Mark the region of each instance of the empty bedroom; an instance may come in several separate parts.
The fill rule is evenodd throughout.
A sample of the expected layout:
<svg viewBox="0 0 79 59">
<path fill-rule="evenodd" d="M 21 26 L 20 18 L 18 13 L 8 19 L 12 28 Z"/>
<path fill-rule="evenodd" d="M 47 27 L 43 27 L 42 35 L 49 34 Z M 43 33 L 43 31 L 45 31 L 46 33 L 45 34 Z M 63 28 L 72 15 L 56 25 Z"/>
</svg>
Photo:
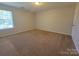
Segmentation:
<svg viewBox="0 0 79 59">
<path fill-rule="evenodd" d="M 73 2 L 0 2 L 0 56 L 78 56 L 79 54 L 79 35 L 78 37 L 79 29 L 79 3 Z"/>
</svg>

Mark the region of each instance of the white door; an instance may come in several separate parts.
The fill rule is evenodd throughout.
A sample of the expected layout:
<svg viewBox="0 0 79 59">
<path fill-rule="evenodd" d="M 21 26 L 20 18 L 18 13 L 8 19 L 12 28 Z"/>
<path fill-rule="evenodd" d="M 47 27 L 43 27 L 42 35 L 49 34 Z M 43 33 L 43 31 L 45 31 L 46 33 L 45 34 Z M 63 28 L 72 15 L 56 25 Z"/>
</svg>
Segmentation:
<svg viewBox="0 0 79 59">
<path fill-rule="evenodd" d="M 72 38 L 76 48 L 79 54 L 79 26 L 73 26 L 72 31 Z"/>
<path fill-rule="evenodd" d="M 76 48 L 79 54 L 79 2 L 76 6 L 74 17 L 72 29 L 72 38 Z"/>
</svg>

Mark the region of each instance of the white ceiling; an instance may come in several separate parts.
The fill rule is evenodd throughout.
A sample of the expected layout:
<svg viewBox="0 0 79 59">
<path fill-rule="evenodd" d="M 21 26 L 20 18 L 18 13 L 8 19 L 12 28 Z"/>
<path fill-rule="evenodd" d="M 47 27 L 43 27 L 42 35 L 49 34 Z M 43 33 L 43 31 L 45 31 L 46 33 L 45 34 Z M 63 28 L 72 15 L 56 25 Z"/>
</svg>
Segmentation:
<svg viewBox="0 0 79 59">
<path fill-rule="evenodd" d="M 72 2 L 41 2 L 41 5 L 40 6 L 36 6 L 35 7 L 34 2 L 1 2 L 1 4 L 5 4 L 6 5 L 15 7 L 19 8 L 23 8 L 27 10 L 34 11 L 39 11 L 48 9 L 54 7 L 64 6 L 76 4 Z"/>
</svg>

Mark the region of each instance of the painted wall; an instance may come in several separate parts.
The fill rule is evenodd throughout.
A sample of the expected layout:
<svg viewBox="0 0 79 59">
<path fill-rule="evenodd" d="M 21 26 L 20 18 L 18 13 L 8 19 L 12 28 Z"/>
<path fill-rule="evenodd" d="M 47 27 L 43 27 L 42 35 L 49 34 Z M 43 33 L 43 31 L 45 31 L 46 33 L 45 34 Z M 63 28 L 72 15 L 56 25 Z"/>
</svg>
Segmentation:
<svg viewBox="0 0 79 59">
<path fill-rule="evenodd" d="M 13 34 L 26 31 L 29 30 L 35 29 L 34 28 L 34 19 L 33 21 L 34 17 L 33 13 L 32 13 L 28 11 L 26 11 L 22 9 L 16 8 L 12 8 L 8 6 L 0 5 L 0 9 L 5 10 L 9 10 L 13 12 L 13 19 L 14 23 L 13 21 L 14 25 L 14 28 L 12 29 L 0 30 L 0 37 Z"/>
<path fill-rule="evenodd" d="M 14 28 L 13 29 L 1 30 L 0 31 L 0 37 L 13 34 L 26 31 L 31 30 L 37 28 L 35 29 L 39 29 L 47 31 L 55 32 L 65 34 L 71 35 L 72 28 L 72 24 L 74 12 L 74 6 L 73 5 L 69 6 L 60 7 L 56 7 L 49 10 L 39 12 L 35 13 L 33 13 L 28 11 L 22 10 L 24 9 L 15 8 L 9 7 L 11 6 L 0 5 L 0 9 L 6 10 L 10 10 L 14 13 L 13 14 Z"/>
<path fill-rule="evenodd" d="M 64 34 L 71 35 L 72 30 L 72 26 L 74 13 L 74 5 L 69 5 L 71 6 L 57 7 L 53 8 L 49 10 L 40 12 L 37 12 L 36 17 L 36 28 L 39 29 L 47 31 L 55 32 Z"/>
</svg>

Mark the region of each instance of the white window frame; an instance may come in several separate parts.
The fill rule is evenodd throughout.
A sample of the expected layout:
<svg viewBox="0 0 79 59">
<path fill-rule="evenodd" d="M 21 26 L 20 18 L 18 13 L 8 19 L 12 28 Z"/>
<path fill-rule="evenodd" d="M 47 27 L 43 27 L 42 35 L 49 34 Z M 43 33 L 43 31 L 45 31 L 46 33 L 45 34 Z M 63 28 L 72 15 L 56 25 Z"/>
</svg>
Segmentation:
<svg viewBox="0 0 79 59">
<path fill-rule="evenodd" d="M 0 28 L 0 30 L 11 29 L 15 28 L 14 27 L 13 21 L 14 23 L 13 18 L 13 12 L 9 10 L 4 10 L 0 9 L 0 10 L 5 11 L 7 11 L 11 13 L 11 21 L 10 19 L 11 23 L 11 27 L 10 28 L 7 24 L 6 27 L 2 28 Z M 7 28 L 7 26 L 8 26 L 8 27 Z"/>
</svg>

